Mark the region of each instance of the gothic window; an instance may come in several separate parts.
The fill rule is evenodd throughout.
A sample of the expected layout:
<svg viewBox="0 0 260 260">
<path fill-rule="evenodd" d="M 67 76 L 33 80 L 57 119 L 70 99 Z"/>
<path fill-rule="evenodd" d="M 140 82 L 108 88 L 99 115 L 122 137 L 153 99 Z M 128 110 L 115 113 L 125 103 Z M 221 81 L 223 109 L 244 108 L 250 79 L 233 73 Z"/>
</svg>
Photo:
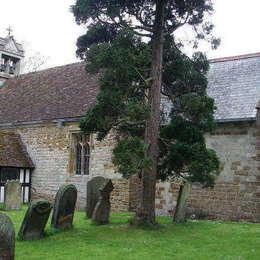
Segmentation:
<svg viewBox="0 0 260 260">
<path fill-rule="evenodd" d="M 80 143 L 76 144 L 76 174 L 81 174 L 81 169 L 82 153 L 82 147 Z"/>
<path fill-rule="evenodd" d="M 84 153 L 83 170 L 84 174 L 87 175 L 89 174 L 89 170 L 90 154 L 90 147 L 88 143 L 85 143 L 83 149 L 84 149 Z"/>
<path fill-rule="evenodd" d="M 78 175 L 88 175 L 89 173 L 90 154 L 89 137 L 89 136 L 82 134 L 74 134 L 75 155 L 75 173 Z"/>
</svg>

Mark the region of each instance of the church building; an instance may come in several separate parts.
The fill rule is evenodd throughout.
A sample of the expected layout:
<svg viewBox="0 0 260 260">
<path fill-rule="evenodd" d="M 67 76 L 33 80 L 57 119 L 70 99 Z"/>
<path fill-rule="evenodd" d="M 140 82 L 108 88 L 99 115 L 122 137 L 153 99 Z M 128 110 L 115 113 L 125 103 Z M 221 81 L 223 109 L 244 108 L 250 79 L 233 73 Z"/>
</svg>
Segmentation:
<svg viewBox="0 0 260 260">
<path fill-rule="evenodd" d="M 0 157 L 0 171 L 1 183 L 3 190 L 5 181 L 10 178 L 19 178 L 29 190 L 24 201 L 35 198 L 44 198 L 52 201 L 59 187 L 66 182 L 75 184 L 79 192 L 77 204 L 78 208 L 84 208 L 86 201 L 86 183 L 95 176 L 102 176 L 111 178 L 115 187 L 111 197 L 112 209 L 116 211 L 125 211 L 134 210 L 137 202 L 138 178 L 133 178 L 129 180 L 123 179 L 112 163 L 112 150 L 116 140 L 112 133 L 102 142 L 97 141 L 94 135 L 89 136 L 81 133 L 78 124 L 87 109 L 94 104 L 99 90 L 98 81 L 98 75 L 86 73 L 84 63 L 75 63 L 31 73 L 18 75 L 21 60 L 24 55 L 21 45 L 16 43 L 13 37 L 0 38 L 0 59 L 1 63 L 0 84 L 0 155 L 4 154 L 7 162 L 3 163 Z M 200 185 L 194 184 L 188 202 L 190 214 L 213 219 L 234 220 L 240 220 L 260 222 L 260 123 L 256 109 L 260 94 L 260 53 L 212 60 L 208 77 L 209 81 L 208 94 L 215 99 L 217 110 L 215 116 L 218 126 L 216 130 L 206 136 L 208 146 L 216 150 L 221 162 L 221 173 L 214 188 L 201 189 Z M 171 215 L 175 207 L 179 187 L 176 183 L 166 182 L 158 182 L 156 193 L 156 210 L 158 215 Z"/>
</svg>

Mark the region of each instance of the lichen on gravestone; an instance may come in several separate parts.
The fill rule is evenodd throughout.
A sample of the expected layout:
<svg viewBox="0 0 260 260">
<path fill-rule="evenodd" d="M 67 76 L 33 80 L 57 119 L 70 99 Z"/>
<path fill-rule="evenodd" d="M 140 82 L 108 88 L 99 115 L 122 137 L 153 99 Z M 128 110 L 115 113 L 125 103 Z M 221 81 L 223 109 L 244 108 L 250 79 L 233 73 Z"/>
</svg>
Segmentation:
<svg viewBox="0 0 260 260">
<path fill-rule="evenodd" d="M 109 216 L 111 207 L 110 198 L 110 193 L 113 191 L 114 187 L 111 180 L 106 180 L 99 190 L 100 194 L 100 196 L 98 201 L 95 207 L 92 217 L 92 222 L 98 225 L 107 224 L 109 221 Z"/>
<path fill-rule="evenodd" d="M 91 179 L 91 180 L 87 182 L 87 191 L 86 210 L 86 217 L 88 218 L 92 218 L 93 213 L 96 205 L 99 199 L 100 195 L 99 189 L 104 183 L 107 179 L 103 178 L 105 177 L 98 176 Z"/>
<path fill-rule="evenodd" d="M 77 198 L 77 190 L 74 184 L 66 184 L 62 186 L 61 186 L 58 191 L 55 198 L 54 208 L 52 218 L 51 226 L 54 228 L 62 230 L 68 229 L 72 228 L 73 224 L 73 220 L 74 214 Z"/>
<path fill-rule="evenodd" d="M 177 223 L 185 222 L 186 220 L 186 215 L 187 205 L 186 205 L 188 197 L 190 193 L 191 187 L 192 187 L 190 183 L 186 182 L 180 186 L 180 190 L 178 196 L 177 203 L 175 211 L 173 220 Z"/>
<path fill-rule="evenodd" d="M 0 213 L 0 260 L 13 260 L 15 256 L 15 233 L 13 224 L 11 220 L 6 214 Z"/>
<path fill-rule="evenodd" d="M 26 213 L 18 235 L 21 240 L 34 240 L 42 238 L 44 234 L 44 229 L 48 220 L 52 207 L 50 203 L 46 200 L 42 200 L 38 199 L 40 200 L 35 200 L 31 202 Z"/>
<path fill-rule="evenodd" d="M 21 193 L 22 189 L 21 184 L 19 181 L 20 180 L 8 180 L 6 184 L 5 185 L 4 207 L 4 210 L 19 210 L 21 209 L 22 201 Z"/>
</svg>

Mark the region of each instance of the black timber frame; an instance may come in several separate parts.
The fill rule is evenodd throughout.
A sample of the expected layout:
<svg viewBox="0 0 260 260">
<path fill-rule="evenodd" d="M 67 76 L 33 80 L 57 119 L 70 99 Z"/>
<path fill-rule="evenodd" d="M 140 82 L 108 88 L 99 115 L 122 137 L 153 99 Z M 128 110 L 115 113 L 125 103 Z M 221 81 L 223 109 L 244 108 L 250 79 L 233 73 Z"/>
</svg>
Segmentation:
<svg viewBox="0 0 260 260">
<path fill-rule="evenodd" d="M 4 177 L 3 174 L 3 169 L 9 169 L 7 168 L 13 169 L 17 169 L 17 177 L 13 179 L 18 179 L 20 182 L 20 172 L 23 171 L 23 179 L 21 183 L 22 187 L 23 194 L 22 195 L 22 201 L 23 203 L 27 203 L 30 202 L 31 198 L 31 187 L 32 169 L 30 168 L 9 167 L 6 167 L 0 166 L 0 196 L 1 198 L 2 187 L 5 187 L 6 182 Z M 25 195 L 26 191 L 25 187 L 28 187 L 28 201 L 25 201 Z M 26 170 L 29 170 L 29 182 L 26 182 Z"/>
</svg>

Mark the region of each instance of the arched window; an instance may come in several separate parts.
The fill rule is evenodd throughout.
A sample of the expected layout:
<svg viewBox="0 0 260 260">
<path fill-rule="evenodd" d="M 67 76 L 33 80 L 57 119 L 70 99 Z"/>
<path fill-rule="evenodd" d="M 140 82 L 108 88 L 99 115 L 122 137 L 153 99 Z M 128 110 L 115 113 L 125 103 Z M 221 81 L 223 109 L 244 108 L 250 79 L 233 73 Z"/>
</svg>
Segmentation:
<svg viewBox="0 0 260 260">
<path fill-rule="evenodd" d="M 82 147 L 80 143 L 77 143 L 76 146 L 76 174 L 81 174 L 81 169 L 82 153 Z"/>
<path fill-rule="evenodd" d="M 76 174 L 79 175 L 88 175 L 89 173 L 90 153 L 90 146 L 88 142 L 89 142 L 89 136 L 82 134 L 76 134 L 74 135 L 75 147 L 75 166 Z"/>
<path fill-rule="evenodd" d="M 89 174 L 89 170 L 90 154 L 90 147 L 88 143 L 85 143 L 84 146 L 84 155 L 83 168 L 84 174 L 87 175 Z"/>
</svg>

